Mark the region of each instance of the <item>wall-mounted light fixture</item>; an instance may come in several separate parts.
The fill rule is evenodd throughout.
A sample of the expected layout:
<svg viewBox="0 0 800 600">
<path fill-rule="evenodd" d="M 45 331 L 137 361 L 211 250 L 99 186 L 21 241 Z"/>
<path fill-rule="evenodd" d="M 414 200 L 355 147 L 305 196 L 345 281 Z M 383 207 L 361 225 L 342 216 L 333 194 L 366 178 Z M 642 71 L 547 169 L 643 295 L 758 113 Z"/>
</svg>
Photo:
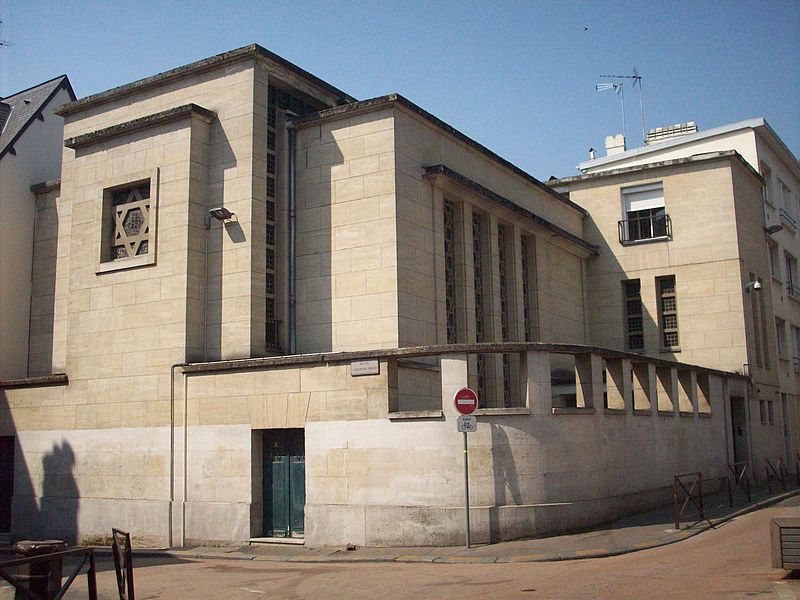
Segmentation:
<svg viewBox="0 0 800 600">
<path fill-rule="evenodd" d="M 211 219 L 214 219 L 224 223 L 230 220 L 236 215 L 228 209 L 222 206 L 209 209 L 208 214 L 206 218 L 206 229 L 210 228 Z"/>
<path fill-rule="evenodd" d="M 761 291 L 762 289 L 762 283 L 757 280 L 755 281 L 750 282 L 745 286 L 745 290 L 748 294 L 752 291 Z"/>
</svg>

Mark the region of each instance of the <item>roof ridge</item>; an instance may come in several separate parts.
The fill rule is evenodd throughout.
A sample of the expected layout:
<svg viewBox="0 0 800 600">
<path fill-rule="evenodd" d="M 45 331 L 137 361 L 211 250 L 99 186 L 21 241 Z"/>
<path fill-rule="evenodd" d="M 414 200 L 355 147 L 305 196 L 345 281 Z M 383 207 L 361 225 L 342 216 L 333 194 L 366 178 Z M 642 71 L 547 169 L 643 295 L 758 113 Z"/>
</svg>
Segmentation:
<svg viewBox="0 0 800 600">
<path fill-rule="evenodd" d="M 43 87 L 60 79 L 68 78 L 66 74 L 62 74 L 48 80 L 38 84 L 34 85 L 5 97 L 0 97 L 0 101 L 6 102 L 8 99 L 25 94 L 34 90 L 37 88 Z"/>
</svg>

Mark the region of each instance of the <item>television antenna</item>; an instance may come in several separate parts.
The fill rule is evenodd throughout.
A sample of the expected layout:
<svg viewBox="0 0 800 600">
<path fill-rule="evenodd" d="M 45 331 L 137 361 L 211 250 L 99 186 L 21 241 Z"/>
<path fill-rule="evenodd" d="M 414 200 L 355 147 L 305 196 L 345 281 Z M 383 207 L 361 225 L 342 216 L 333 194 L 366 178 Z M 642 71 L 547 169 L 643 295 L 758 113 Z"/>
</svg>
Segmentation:
<svg viewBox="0 0 800 600">
<path fill-rule="evenodd" d="M 623 137 L 626 137 L 626 124 L 625 117 L 624 94 L 624 86 L 623 82 L 617 82 L 613 83 L 600 83 L 595 85 L 596 91 L 600 92 L 609 90 L 613 90 L 615 94 L 621 96 L 622 120 Z"/>
<path fill-rule="evenodd" d="M 646 139 L 644 121 L 643 102 L 642 81 L 642 77 L 634 65 L 633 70 L 633 75 L 616 75 L 604 74 L 600 77 L 615 79 L 633 79 L 633 87 L 639 86 L 640 113 L 641 121 L 642 137 L 643 143 L 646 143 Z"/>
<path fill-rule="evenodd" d="M 0 51 L 7 47 L 13 46 L 14 44 L 7 40 L 0 38 Z M 2 61 L 0 61 L 0 90 L 2 90 Z M 4 22 L 0 18 L 0 35 L 2 34 L 3 26 Z M 2 53 L 0 53 L 0 57 L 2 57 Z"/>
</svg>

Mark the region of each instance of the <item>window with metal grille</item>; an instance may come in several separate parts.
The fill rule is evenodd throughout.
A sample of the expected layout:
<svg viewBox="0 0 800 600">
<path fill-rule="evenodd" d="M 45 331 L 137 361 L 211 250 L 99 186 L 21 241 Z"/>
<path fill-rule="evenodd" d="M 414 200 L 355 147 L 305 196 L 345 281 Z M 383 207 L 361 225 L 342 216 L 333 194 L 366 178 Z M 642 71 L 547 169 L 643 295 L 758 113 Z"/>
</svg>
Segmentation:
<svg viewBox="0 0 800 600">
<path fill-rule="evenodd" d="M 484 328 L 484 305 L 483 282 L 483 235 L 484 231 L 482 215 L 473 213 L 472 221 L 473 245 L 473 272 L 475 315 L 475 341 L 479 343 L 485 341 Z M 477 385 L 479 398 L 485 398 L 486 367 L 483 354 L 477 354 Z"/>
<path fill-rule="evenodd" d="M 455 254 L 455 242 L 454 207 L 452 201 L 444 200 L 444 245 L 445 267 L 445 292 L 447 339 L 447 343 L 456 343 L 457 337 L 456 295 Z"/>
<path fill-rule="evenodd" d="M 498 223 L 497 229 L 498 241 L 498 260 L 500 291 L 500 303 L 501 331 L 502 341 L 509 341 L 509 315 L 507 285 L 508 287 L 507 266 L 507 245 L 508 241 L 507 228 L 504 224 Z M 506 406 L 509 404 L 511 396 L 511 382 L 510 361 L 508 353 L 503 353 L 502 358 L 504 402 Z"/>
<path fill-rule="evenodd" d="M 624 302 L 625 332 L 626 348 L 627 350 L 636 352 L 644 350 L 643 320 L 643 312 L 641 298 L 641 283 L 639 279 L 622 281 Z"/>
<path fill-rule="evenodd" d="M 109 262 L 123 260 L 147 255 L 150 251 L 150 243 L 152 232 L 150 179 L 105 190 L 103 196 L 104 213 L 103 230 L 104 247 L 101 253 L 101 262 Z"/>
<path fill-rule="evenodd" d="M 676 286 L 674 275 L 656 278 L 657 291 L 659 314 L 659 322 L 661 337 L 661 344 L 663 349 L 676 350 L 679 346 L 678 320 L 677 309 Z"/>
<path fill-rule="evenodd" d="M 538 337 L 537 291 L 536 280 L 535 241 L 534 236 L 522 235 L 521 240 L 522 294 L 523 292 L 523 312 L 525 341 L 536 341 Z"/>
</svg>

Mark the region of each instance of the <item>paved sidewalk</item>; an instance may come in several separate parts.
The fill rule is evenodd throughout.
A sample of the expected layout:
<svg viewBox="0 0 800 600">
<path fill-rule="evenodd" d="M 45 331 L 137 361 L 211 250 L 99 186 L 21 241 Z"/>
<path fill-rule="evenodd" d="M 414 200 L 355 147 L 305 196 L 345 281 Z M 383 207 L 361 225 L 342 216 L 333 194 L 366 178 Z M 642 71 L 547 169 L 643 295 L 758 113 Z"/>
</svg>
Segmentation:
<svg viewBox="0 0 800 600">
<path fill-rule="evenodd" d="M 464 547 L 368 548 L 307 548 L 301 545 L 263 544 L 223 547 L 200 547 L 178 550 L 134 550 L 136 557 L 169 557 L 185 559 L 197 558 L 284 562 L 325 563 L 374 562 L 451 563 L 507 563 L 553 561 L 612 556 L 674 543 L 719 526 L 739 515 L 768 506 L 800 494 L 800 489 L 790 487 L 788 492 L 778 491 L 770 494 L 766 489 L 753 489 L 753 502 L 745 505 L 743 495 L 739 493 L 734 507 L 729 507 L 727 494 L 717 494 L 706 497 L 704 501 L 707 520 L 690 525 L 682 523 L 680 531 L 674 528 L 672 506 L 622 518 L 610 524 L 585 532 L 551 537 L 481 545 L 468 549 Z M 97 550 L 101 556 L 109 551 L 106 547 Z"/>
</svg>

